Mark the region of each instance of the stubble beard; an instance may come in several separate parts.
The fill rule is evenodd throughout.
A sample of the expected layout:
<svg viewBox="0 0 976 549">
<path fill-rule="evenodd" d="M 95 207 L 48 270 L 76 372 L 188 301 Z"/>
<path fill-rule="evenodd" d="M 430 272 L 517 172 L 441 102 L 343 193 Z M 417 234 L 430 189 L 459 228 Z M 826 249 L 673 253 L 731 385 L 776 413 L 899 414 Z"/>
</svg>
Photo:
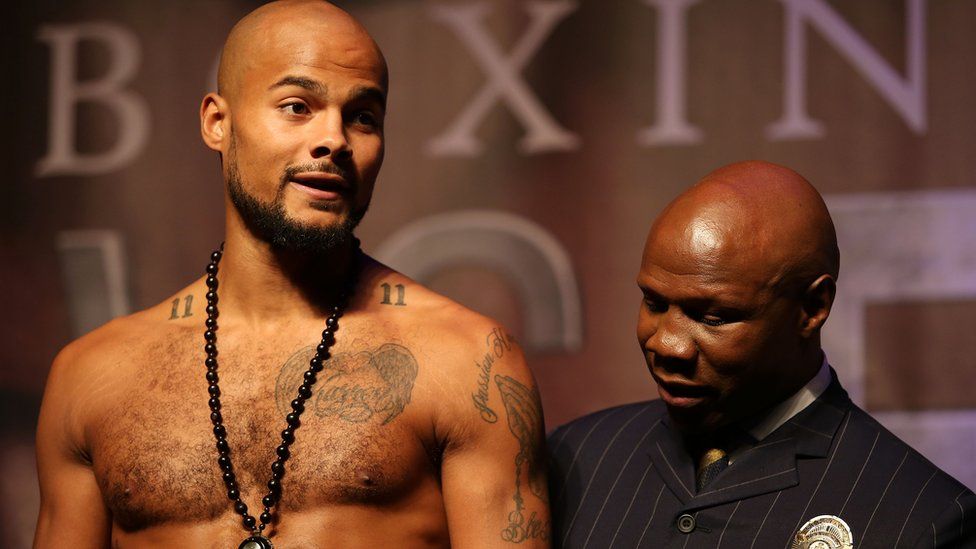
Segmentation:
<svg viewBox="0 0 976 549">
<path fill-rule="evenodd" d="M 295 252 L 313 255 L 321 255 L 346 248 L 356 241 L 354 231 L 368 208 L 368 203 L 360 209 L 351 211 L 336 222 L 325 226 L 315 226 L 302 223 L 290 217 L 285 210 L 284 196 L 289 177 L 296 170 L 287 170 L 282 176 L 280 184 L 273 201 L 265 204 L 244 188 L 236 157 L 236 144 L 232 141 L 229 159 L 227 188 L 230 199 L 245 225 L 254 236 L 267 243 L 276 251 Z M 317 209 L 328 211 L 328 206 L 312 205 Z M 358 185 L 354 185 L 350 193 L 354 196 Z"/>
</svg>

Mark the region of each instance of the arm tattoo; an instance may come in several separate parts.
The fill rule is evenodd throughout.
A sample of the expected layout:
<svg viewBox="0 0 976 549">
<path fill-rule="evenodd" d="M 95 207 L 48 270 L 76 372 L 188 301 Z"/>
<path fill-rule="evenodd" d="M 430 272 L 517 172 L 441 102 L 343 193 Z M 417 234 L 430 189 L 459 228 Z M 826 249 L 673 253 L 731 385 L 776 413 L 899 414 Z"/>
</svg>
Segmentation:
<svg viewBox="0 0 976 549">
<path fill-rule="evenodd" d="M 518 543 L 531 539 L 549 540 L 550 522 L 538 519 L 535 511 L 526 519 L 524 512 L 525 507 L 521 489 L 523 472 L 527 479 L 530 491 L 542 501 L 547 501 L 546 486 L 540 473 L 542 450 L 539 443 L 543 436 L 542 428 L 541 405 L 535 392 L 511 377 L 496 375 L 494 379 L 501 393 L 508 419 L 509 429 L 519 444 L 519 451 L 515 459 L 515 492 L 514 497 L 515 509 L 508 516 L 509 525 L 501 532 L 502 539 L 509 542 Z"/>
<path fill-rule="evenodd" d="M 418 373 L 418 364 L 408 348 L 394 343 L 386 343 L 375 348 L 354 353 L 342 353 L 334 355 L 322 363 L 324 367 L 313 387 L 314 393 L 308 404 L 318 417 L 335 417 L 346 422 L 357 423 L 378 419 L 381 425 L 385 425 L 401 414 L 411 399 L 412 389 Z M 302 376 L 308 362 L 315 355 L 315 346 L 309 346 L 294 354 L 282 367 L 276 385 L 276 401 L 279 409 L 283 415 L 291 411 L 290 402 L 303 380 Z"/>
<path fill-rule="evenodd" d="M 479 411 L 482 419 L 489 423 L 496 423 L 498 414 L 488 406 L 491 371 L 493 364 L 511 350 L 515 339 L 500 328 L 494 328 L 486 337 L 487 350 L 481 359 L 475 362 L 475 366 L 478 370 L 477 391 L 471 395 L 475 406 Z"/>
</svg>

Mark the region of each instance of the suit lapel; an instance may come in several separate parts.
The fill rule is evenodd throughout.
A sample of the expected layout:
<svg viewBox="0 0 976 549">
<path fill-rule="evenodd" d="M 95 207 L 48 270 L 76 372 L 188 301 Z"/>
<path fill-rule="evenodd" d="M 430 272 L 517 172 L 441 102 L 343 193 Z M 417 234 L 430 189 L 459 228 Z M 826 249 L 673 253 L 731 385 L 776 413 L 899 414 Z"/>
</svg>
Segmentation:
<svg viewBox="0 0 976 549">
<path fill-rule="evenodd" d="M 744 452 L 700 494 L 695 495 L 690 503 L 694 507 L 707 507 L 781 490 L 797 485 L 799 481 L 796 464 L 798 458 L 822 459 L 828 455 L 832 441 L 850 406 L 849 399 L 835 376 L 826 391 L 813 403 L 767 437 Z M 688 464 L 693 480 L 694 471 L 688 456 L 683 458 Z"/>
<path fill-rule="evenodd" d="M 671 491 L 680 501 L 683 505 L 695 497 L 695 467 L 685 448 L 681 436 L 666 414 L 652 429 L 658 431 L 657 436 L 651 437 L 648 449 L 650 459 L 658 474 Z"/>
<path fill-rule="evenodd" d="M 701 493 L 696 496 L 693 503 L 694 507 L 704 507 L 713 506 L 791 487 L 798 484 L 798 476 L 796 470 L 796 440 L 788 436 L 775 438 L 771 436 L 744 452 Z"/>
</svg>

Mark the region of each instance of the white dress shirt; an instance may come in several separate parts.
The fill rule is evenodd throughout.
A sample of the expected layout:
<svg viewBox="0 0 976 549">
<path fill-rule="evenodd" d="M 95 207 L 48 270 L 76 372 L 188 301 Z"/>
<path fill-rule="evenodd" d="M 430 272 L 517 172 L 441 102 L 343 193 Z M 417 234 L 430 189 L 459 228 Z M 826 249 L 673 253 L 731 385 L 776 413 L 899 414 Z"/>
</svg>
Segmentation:
<svg viewBox="0 0 976 549">
<path fill-rule="evenodd" d="M 814 402 L 828 387 L 832 379 L 826 355 L 824 355 L 821 367 L 812 379 L 791 396 L 773 407 L 756 419 L 750 420 L 744 428 L 757 442 L 761 441 L 797 414 Z M 733 452 L 728 461 L 733 462 L 738 452 Z"/>
</svg>

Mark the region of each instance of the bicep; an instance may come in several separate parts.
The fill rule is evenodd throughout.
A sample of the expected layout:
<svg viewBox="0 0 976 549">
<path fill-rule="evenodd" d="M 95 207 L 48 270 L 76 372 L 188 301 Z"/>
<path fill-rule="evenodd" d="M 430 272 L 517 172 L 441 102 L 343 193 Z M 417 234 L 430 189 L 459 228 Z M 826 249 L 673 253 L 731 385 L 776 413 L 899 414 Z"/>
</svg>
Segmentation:
<svg viewBox="0 0 976 549">
<path fill-rule="evenodd" d="M 111 525 L 110 518 L 105 506 L 92 468 L 80 455 L 73 439 L 68 414 L 68 394 L 60 385 L 57 373 L 52 372 L 41 408 L 36 439 L 37 462 L 41 501 L 34 543 L 35 548 L 75 547 L 80 548 L 100 548 L 109 546 Z"/>
<path fill-rule="evenodd" d="M 34 548 L 83 547 L 99 548 L 108 547 L 110 536 L 110 519 L 102 501 L 98 487 L 91 469 L 81 464 L 50 463 L 42 467 L 39 459 L 39 475 L 41 487 L 41 502 L 34 544 Z"/>
<path fill-rule="evenodd" d="M 487 404 L 494 410 L 495 421 L 490 421 L 474 406 L 458 422 L 464 424 L 461 435 L 446 448 L 442 470 L 442 483 L 453 547 L 504 547 L 512 543 L 533 546 L 548 547 L 550 524 L 545 468 L 544 431 L 542 411 L 537 391 L 521 355 L 517 354 L 493 371 Z"/>
</svg>

